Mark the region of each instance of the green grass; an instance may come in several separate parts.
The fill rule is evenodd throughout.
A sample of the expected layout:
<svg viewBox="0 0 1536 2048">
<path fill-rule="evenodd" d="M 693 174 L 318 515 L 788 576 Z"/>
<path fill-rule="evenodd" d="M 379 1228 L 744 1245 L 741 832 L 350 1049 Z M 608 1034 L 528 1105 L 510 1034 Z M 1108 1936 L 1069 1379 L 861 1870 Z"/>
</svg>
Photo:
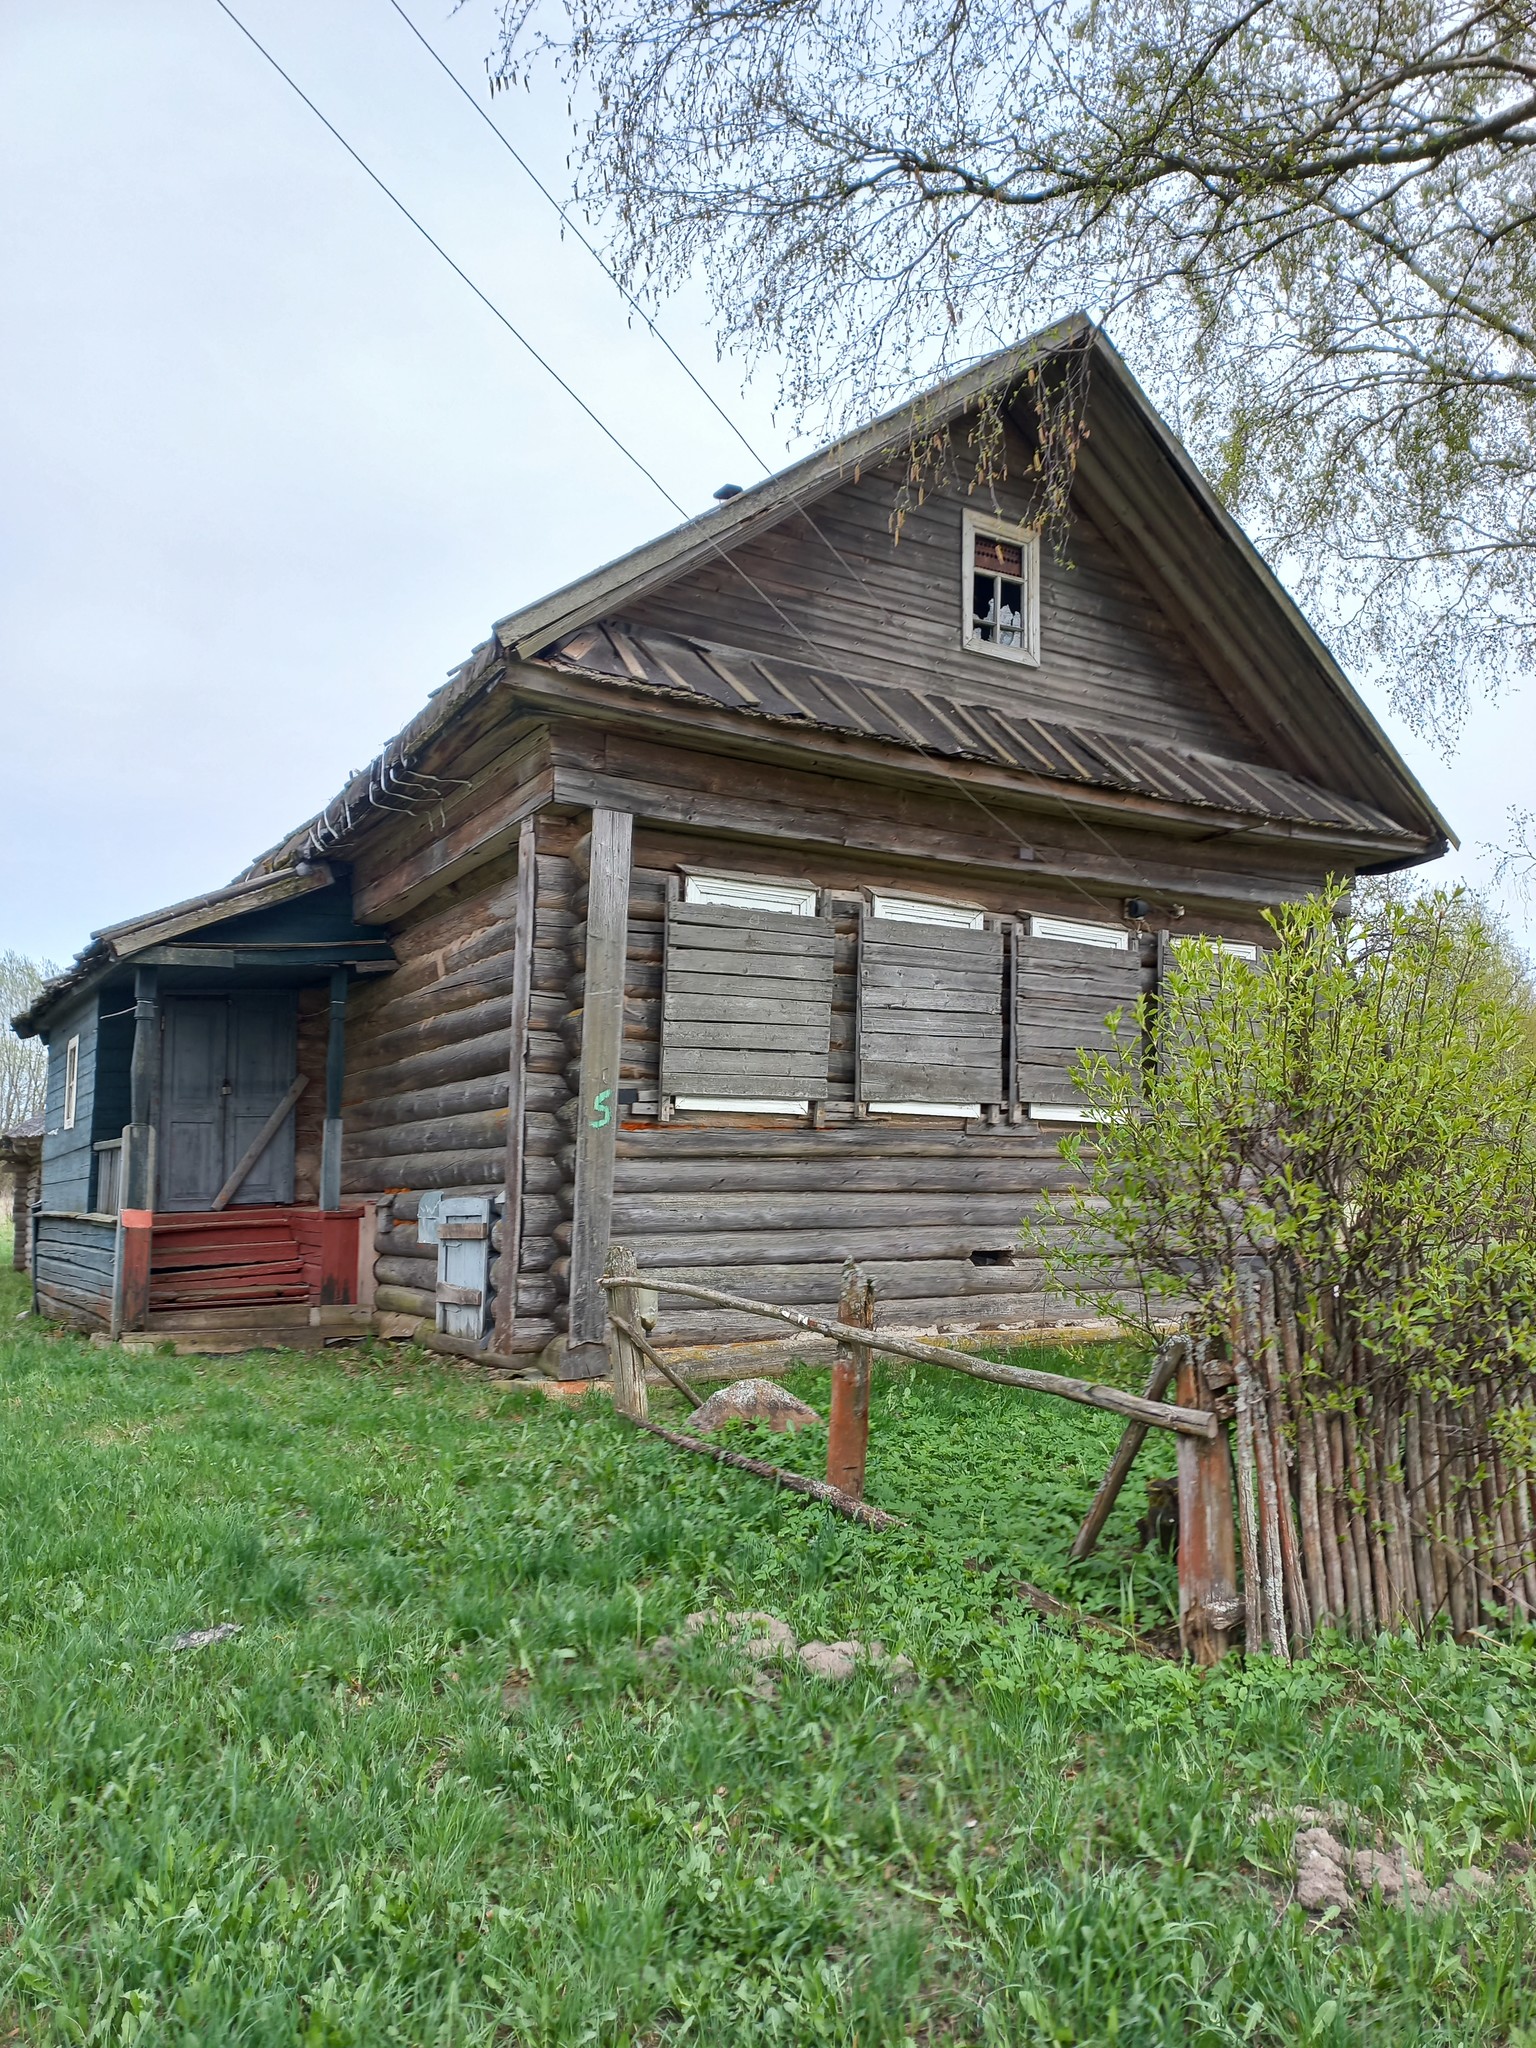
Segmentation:
<svg viewBox="0 0 1536 2048">
<path fill-rule="evenodd" d="M 1167 1612 L 1168 1568 L 1128 1552 L 1129 1505 L 1083 1581 L 1068 1574 L 1064 1549 L 1117 1433 L 1109 1418 L 941 1376 L 878 1369 L 870 1492 L 911 1524 L 877 1536 L 626 1429 L 596 1399 L 575 1411 L 389 1350 L 211 1360 L 122 1355 L 13 1320 L 25 1297 L 7 1275 L 1 1292 L 0 2041 L 184 2044 L 944 2043 L 1532 2043 L 1531 1885 L 1524 1866 L 1536 1802 L 1533 1645 L 1339 1648 L 1296 1671 L 1235 1661 L 1211 1677 L 1037 1620 L 1010 1592 L 1021 1574 L 1149 1626 Z M 1497 1892 L 1447 1917 L 1366 1907 L 1353 1927 L 1311 1926 L 1287 1899 L 1288 1828 L 1260 1808 L 1328 1798 L 1410 1838 L 1433 1879 L 1473 1858 L 1501 1872 Z M 645 1647 L 706 1602 L 771 1607 L 804 1635 L 879 1637 L 916 1659 L 923 1681 L 908 1697 L 791 1675 L 770 1704 L 719 1645 L 697 1639 L 668 1659 Z M 244 1632 L 215 1648 L 171 1654 L 177 1632 L 233 1619 Z M 1094 1369 L 1134 1379 L 1142 1365 L 1113 1355 Z M 796 1382 L 824 1403 L 824 1374 Z"/>
</svg>

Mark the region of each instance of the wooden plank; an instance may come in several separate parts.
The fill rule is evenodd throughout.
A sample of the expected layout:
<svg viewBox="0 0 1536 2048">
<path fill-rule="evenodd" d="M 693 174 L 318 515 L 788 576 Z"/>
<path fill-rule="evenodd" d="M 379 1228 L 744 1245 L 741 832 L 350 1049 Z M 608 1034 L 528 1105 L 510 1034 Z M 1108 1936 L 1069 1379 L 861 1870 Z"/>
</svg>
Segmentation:
<svg viewBox="0 0 1536 2048">
<path fill-rule="evenodd" d="M 508 1066 L 508 1113 L 503 1188 L 502 1239 L 511 1272 L 517 1270 L 524 1224 L 524 1193 L 527 1170 L 527 1072 L 537 888 L 537 818 L 531 814 L 520 824 L 514 938 L 514 974 L 509 1025 Z M 494 1307 L 494 1339 L 497 1350 L 509 1351 L 517 1328 L 515 1286 L 499 1290 Z"/>
<path fill-rule="evenodd" d="M 679 949 L 671 963 L 679 987 L 689 987 L 708 978 L 761 977 L 769 983 L 808 984 L 817 988 L 831 985 L 831 953 L 815 957 L 776 950 L 760 953 L 700 948 Z"/>
<path fill-rule="evenodd" d="M 822 1083 L 826 1081 L 826 1053 L 779 1050 L 673 1047 L 669 1044 L 665 1054 L 666 1092 L 678 1092 L 671 1086 L 704 1072 L 737 1074 L 745 1079 L 761 1078 L 768 1075 Z M 690 1087 L 683 1092 L 697 1092 Z"/>
<path fill-rule="evenodd" d="M 747 1051 L 756 1050 L 817 1055 L 825 1062 L 829 1041 L 829 1017 L 818 1022 L 801 1026 L 764 1024 L 753 1021 L 704 1023 L 671 1021 L 666 1034 L 670 1061 L 678 1051 L 720 1048 Z"/>
<path fill-rule="evenodd" d="M 906 964 L 865 954 L 861 967 L 861 977 L 867 987 L 884 991 L 921 990 L 972 992 L 985 995 L 1000 1004 L 1001 975 L 991 968 L 973 969 L 958 965 L 952 967 L 926 959 L 916 959 Z"/>
<path fill-rule="evenodd" d="M 701 995 L 670 985 L 662 1001 L 662 1019 L 663 1023 L 726 1022 L 743 1014 L 740 992 L 725 995 Z M 751 1004 L 751 1017 L 761 1025 L 817 1025 L 828 1018 L 828 1005 L 820 996 L 796 999 L 772 998 L 754 992 Z"/>
<path fill-rule="evenodd" d="M 592 812 L 586 926 L 586 961 L 582 1024 L 579 1097 L 576 1117 L 568 1346 L 596 1377 L 607 1370 L 607 1304 L 600 1284 L 609 1248 L 619 1084 L 621 1075 L 625 967 L 633 826 L 630 813 L 599 807 Z M 584 1347 L 589 1361 L 579 1358 Z"/>
</svg>

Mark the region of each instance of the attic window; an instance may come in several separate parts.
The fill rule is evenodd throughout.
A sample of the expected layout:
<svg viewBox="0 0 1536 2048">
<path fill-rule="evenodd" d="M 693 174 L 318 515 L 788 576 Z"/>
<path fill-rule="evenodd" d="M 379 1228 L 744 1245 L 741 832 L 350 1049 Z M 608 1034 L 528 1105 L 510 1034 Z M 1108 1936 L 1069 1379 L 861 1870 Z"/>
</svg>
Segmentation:
<svg viewBox="0 0 1536 2048">
<path fill-rule="evenodd" d="M 997 657 L 1033 665 L 1039 662 L 1038 535 L 1028 527 L 994 519 L 967 510 L 963 517 L 963 637 L 965 646 Z"/>
</svg>

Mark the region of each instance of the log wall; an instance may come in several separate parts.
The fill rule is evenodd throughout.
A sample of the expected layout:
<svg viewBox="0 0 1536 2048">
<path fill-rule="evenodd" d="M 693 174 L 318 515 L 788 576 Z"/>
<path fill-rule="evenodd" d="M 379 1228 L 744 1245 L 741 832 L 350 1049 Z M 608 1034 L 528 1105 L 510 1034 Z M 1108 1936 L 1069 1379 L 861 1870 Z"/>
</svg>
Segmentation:
<svg viewBox="0 0 1536 2048">
<path fill-rule="evenodd" d="M 429 897 L 392 929 L 399 967 L 393 975 L 355 987 L 348 1011 L 343 1163 L 344 1194 L 380 1200 L 375 1277 L 379 1309 L 430 1317 L 434 1312 L 436 1250 L 419 1245 L 416 1223 L 421 1194 L 435 1189 L 500 1194 L 506 1165 L 511 999 L 516 942 L 517 856 L 514 849 Z M 563 852 L 539 848 L 527 1086 L 522 1264 L 528 1285 L 519 1288 L 514 1348 L 537 1353 L 556 1333 L 548 1271 L 556 1257 L 555 1226 L 560 1219 L 558 1152 L 569 1131 L 556 1117 L 567 1096 L 569 864 Z M 492 1287 L 506 1284 L 498 1224 Z M 552 836 L 564 848 L 574 833 L 561 821 Z"/>
<path fill-rule="evenodd" d="M 857 1256 L 874 1279 L 886 1327 L 977 1332 L 1074 1319 L 1082 1309 L 1047 1286 L 1047 1254 L 1061 1231 L 1042 1214 L 1047 1197 L 1072 1185 L 1059 1152 L 1060 1128 L 929 1117 L 854 1119 L 854 1051 L 858 907 L 869 864 L 841 853 L 812 855 L 642 829 L 636 835 L 626 967 L 623 1101 L 615 1179 L 612 1236 L 633 1249 L 644 1273 L 684 1277 L 766 1300 L 825 1310 L 836 1306 L 843 1258 Z M 835 935 L 833 1016 L 825 1119 L 679 1111 L 667 1125 L 657 1122 L 664 911 L 667 883 L 681 864 L 809 882 L 831 892 Z M 766 1340 L 775 1333 L 759 1319 L 663 1301 L 657 1340 L 675 1346 Z M 1008 890 L 995 883 L 957 892 L 953 877 L 930 872 L 905 878 L 932 896 L 958 895 L 999 913 L 1034 909 L 1083 916 L 1086 907 L 1069 892 Z M 572 1153 L 563 1150 L 555 1255 L 541 1286 L 525 1271 L 520 1301 L 538 1285 L 540 1302 L 560 1322 L 569 1248 Z M 579 1042 L 584 888 L 579 873 L 571 875 L 571 1058 Z M 1156 947 L 1150 936 L 1142 942 L 1143 984 L 1154 984 Z"/>
</svg>

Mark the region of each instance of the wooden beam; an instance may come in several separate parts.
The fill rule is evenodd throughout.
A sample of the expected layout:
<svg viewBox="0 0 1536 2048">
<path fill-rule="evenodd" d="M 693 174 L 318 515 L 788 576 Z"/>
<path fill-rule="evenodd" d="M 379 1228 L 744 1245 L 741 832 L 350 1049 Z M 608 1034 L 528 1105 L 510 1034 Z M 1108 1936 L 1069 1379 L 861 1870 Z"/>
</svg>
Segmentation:
<svg viewBox="0 0 1536 2048">
<path fill-rule="evenodd" d="M 345 1072 L 345 1030 L 348 978 L 345 968 L 336 968 L 331 973 L 325 1086 L 326 1092 L 320 1171 L 320 1208 L 332 1212 L 340 1207 L 343 1132 L 342 1103 Z"/>
<path fill-rule="evenodd" d="M 210 1206 L 214 1212 L 224 1210 L 289 1115 L 308 1084 L 308 1076 L 299 1075 L 294 1081 L 271 1113 L 214 1198 Z"/>
<path fill-rule="evenodd" d="M 576 1124 L 567 1368 L 573 1378 L 606 1374 L 608 1310 L 601 1282 L 610 1238 L 623 1024 L 623 1005 L 633 826 L 629 812 L 594 807 L 591 823 L 579 1093 Z"/>
<path fill-rule="evenodd" d="M 1095 1495 L 1068 1555 L 1072 1562 L 1080 1562 L 1092 1552 L 1148 1432 L 1145 1424 L 1131 1421 L 1126 1428 L 1109 1467 Z M 1175 1377 L 1190 1339 L 1180 1336 L 1168 1339 L 1160 1348 L 1143 1397 L 1149 1400 L 1162 1400 Z"/>
<path fill-rule="evenodd" d="M 1062 1398 L 1201 1439 L 1214 1440 L 1220 1435 L 1216 1417 L 1206 1409 L 1151 1402 L 1140 1396 L 1073 1377 L 998 1364 L 950 1349 L 813 1316 L 804 1312 L 654 1275 L 651 1280 L 661 1294 L 670 1293 L 786 1323 L 842 1343 L 870 1346 L 874 1351 L 939 1365 L 970 1377 Z"/>
<path fill-rule="evenodd" d="M 1180 1635 L 1184 1651 L 1196 1664 L 1210 1666 L 1224 1659 L 1245 1609 L 1237 1590 L 1236 1539 L 1231 1462 L 1225 1431 L 1218 1431 L 1212 1414 L 1212 1430 L 1207 1440 L 1181 1435 L 1177 1453 L 1179 1514 L 1178 1557 Z M 1192 1346 L 1180 1356 L 1176 1393 L 1180 1403 L 1192 1408 L 1207 1401 Z"/>
<path fill-rule="evenodd" d="M 519 829 L 512 987 L 510 1013 L 508 1112 L 501 1235 L 501 1264 L 504 1277 L 495 1302 L 494 1342 L 499 1351 L 509 1350 L 515 1326 L 516 1285 L 521 1253 L 525 1148 L 526 1075 L 537 881 L 536 817 L 524 817 Z"/>
</svg>

